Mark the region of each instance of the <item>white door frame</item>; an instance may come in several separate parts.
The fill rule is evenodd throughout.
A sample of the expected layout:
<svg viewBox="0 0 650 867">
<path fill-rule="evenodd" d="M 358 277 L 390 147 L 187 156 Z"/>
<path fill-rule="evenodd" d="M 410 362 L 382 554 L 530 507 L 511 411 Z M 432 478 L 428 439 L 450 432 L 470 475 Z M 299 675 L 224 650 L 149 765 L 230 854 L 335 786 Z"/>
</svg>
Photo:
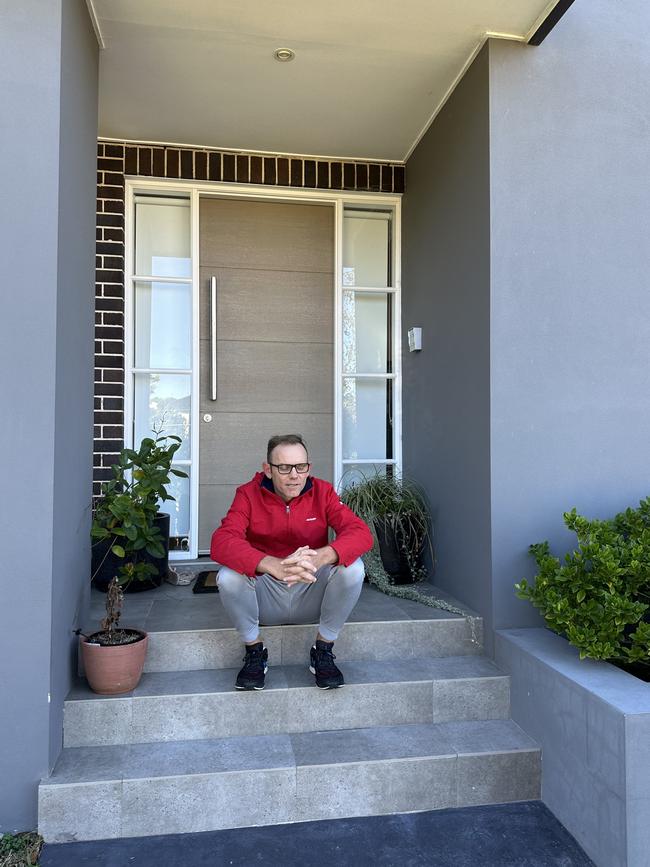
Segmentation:
<svg viewBox="0 0 650 867">
<path fill-rule="evenodd" d="M 199 197 L 208 197 L 331 205 L 335 213 L 334 275 L 334 431 L 333 456 L 334 482 L 340 480 L 342 472 L 342 291 L 343 212 L 345 207 L 392 210 L 392 285 L 384 290 L 395 295 L 393 330 L 394 415 L 393 424 L 394 455 L 393 462 L 399 473 L 402 465 L 402 376 L 401 353 L 401 194 L 389 194 L 232 184 L 220 182 L 173 181 L 127 176 L 125 184 L 125 300 L 124 321 L 125 355 L 124 434 L 126 447 L 132 447 L 134 434 L 133 399 L 133 301 L 134 253 L 133 198 L 139 193 L 168 195 L 180 193 L 189 197 L 191 212 L 192 300 L 192 389 L 191 412 L 190 546 L 188 551 L 171 551 L 170 560 L 196 559 L 198 553 L 199 469 L 200 465 L 199 442 L 200 408 L 199 396 L 200 350 L 199 327 Z"/>
</svg>

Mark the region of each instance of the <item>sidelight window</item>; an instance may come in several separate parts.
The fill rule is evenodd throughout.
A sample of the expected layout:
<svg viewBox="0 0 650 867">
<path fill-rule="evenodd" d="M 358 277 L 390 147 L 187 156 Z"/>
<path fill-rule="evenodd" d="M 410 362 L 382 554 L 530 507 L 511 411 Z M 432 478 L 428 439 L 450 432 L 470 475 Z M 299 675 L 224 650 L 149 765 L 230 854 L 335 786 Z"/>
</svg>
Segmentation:
<svg viewBox="0 0 650 867">
<path fill-rule="evenodd" d="M 188 478 L 171 477 L 170 492 L 176 500 L 160 503 L 160 508 L 170 514 L 170 550 L 188 548 L 190 536 L 190 490 L 193 460 L 192 447 L 192 309 L 191 207 L 189 197 L 136 195 L 134 199 L 133 235 L 134 243 L 130 320 L 132 324 L 130 383 L 126 393 L 131 395 L 134 445 L 156 431 L 181 437 L 181 446 L 176 453 L 174 466 L 188 474 Z"/>
<path fill-rule="evenodd" d="M 359 475 L 377 472 L 392 472 L 397 462 L 398 433 L 395 416 L 397 374 L 394 349 L 396 340 L 395 312 L 396 308 L 395 266 L 392 253 L 394 246 L 394 223 L 392 210 L 365 210 L 349 207 L 344 209 L 343 223 L 341 291 L 342 300 L 341 420 L 341 473 L 343 485 L 354 481 Z"/>
</svg>

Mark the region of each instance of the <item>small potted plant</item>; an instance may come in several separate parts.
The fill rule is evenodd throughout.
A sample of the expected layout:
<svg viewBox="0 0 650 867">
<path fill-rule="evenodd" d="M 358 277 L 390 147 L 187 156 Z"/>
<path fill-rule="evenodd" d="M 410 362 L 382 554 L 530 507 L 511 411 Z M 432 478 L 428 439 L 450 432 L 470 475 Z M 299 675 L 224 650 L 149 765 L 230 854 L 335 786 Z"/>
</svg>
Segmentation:
<svg viewBox="0 0 650 867">
<path fill-rule="evenodd" d="M 174 499 L 167 491 L 170 473 L 185 478 L 187 473 L 171 468 L 173 456 L 181 444 L 178 437 L 157 435 L 155 439 L 144 438 L 138 450 L 123 449 L 113 470 L 114 478 L 105 485 L 94 513 L 91 535 L 100 548 L 93 558 L 93 580 L 101 569 L 110 576 L 106 588 L 106 614 L 99 631 L 87 636 L 82 634 L 80 644 L 85 673 L 92 689 L 101 694 L 119 694 L 134 689 L 142 674 L 148 639 L 144 630 L 119 627 L 124 590 L 143 585 L 153 586 L 161 582 L 167 570 L 169 515 L 164 516 L 167 520 L 166 539 L 160 527 L 159 501 Z"/>
<path fill-rule="evenodd" d="M 427 573 L 423 563 L 427 542 L 431 548 L 430 527 L 431 523 L 429 511 L 423 492 L 415 482 L 394 475 L 376 473 L 372 476 L 352 479 L 347 485 L 344 477 L 341 501 L 367 522 L 373 533 L 380 556 L 382 568 L 391 584 L 409 584 L 424 580 Z"/>
<path fill-rule="evenodd" d="M 156 569 L 150 564 L 129 562 L 120 568 L 120 574 L 114 577 L 109 584 L 106 596 L 106 616 L 101 623 L 100 630 L 88 636 L 81 634 L 80 645 L 85 675 L 91 688 L 99 694 L 111 695 L 131 691 L 136 687 L 142 674 L 148 641 L 147 633 L 139 629 L 119 627 L 123 597 L 122 583 L 140 579 L 145 579 Z"/>
</svg>

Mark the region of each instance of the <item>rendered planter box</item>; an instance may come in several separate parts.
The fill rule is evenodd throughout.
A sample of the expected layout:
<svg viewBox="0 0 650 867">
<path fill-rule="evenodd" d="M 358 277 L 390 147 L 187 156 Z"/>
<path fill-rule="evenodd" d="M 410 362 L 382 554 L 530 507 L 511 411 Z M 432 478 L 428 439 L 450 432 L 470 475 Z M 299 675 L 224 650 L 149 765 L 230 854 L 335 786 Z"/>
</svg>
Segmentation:
<svg viewBox="0 0 650 867">
<path fill-rule="evenodd" d="M 542 746 L 542 799 L 579 842 L 598 867 L 647 867 L 650 842 L 650 685 L 606 662 L 579 659 L 578 651 L 566 640 L 544 628 L 497 630 L 495 641 L 496 664 L 511 675 L 512 718 Z"/>
</svg>

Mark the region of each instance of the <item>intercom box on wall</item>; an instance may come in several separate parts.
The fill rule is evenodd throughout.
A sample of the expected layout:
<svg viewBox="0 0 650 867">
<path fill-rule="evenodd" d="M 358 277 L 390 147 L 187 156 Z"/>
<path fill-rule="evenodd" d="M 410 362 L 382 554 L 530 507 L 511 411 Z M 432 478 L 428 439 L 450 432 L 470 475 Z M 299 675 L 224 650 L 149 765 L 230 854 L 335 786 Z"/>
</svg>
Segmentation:
<svg viewBox="0 0 650 867">
<path fill-rule="evenodd" d="M 422 327 L 414 327 L 408 330 L 408 338 L 409 350 L 410 352 L 419 351 L 422 349 Z"/>
</svg>

